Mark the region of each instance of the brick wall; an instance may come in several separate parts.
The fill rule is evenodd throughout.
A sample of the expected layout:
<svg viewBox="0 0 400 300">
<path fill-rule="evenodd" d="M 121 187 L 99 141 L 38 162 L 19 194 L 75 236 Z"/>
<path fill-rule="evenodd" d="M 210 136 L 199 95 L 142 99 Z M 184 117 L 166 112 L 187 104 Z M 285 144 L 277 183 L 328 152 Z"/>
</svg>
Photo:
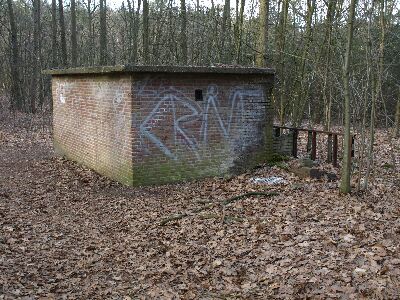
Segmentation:
<svg viewBox="0 0 400 300">
<path fill-rule="evenodd" d="M 87 166 L 98 172 L 123 183 L 131 184 L 132 180 L 131 127 L 131 112 L 132 108 L 131 85 L 131 75 L 106 76 L 88 75 L 74 76 L 55 76 L 52 80 L 52 90 L 54 110 L 54 142 L 56 150 L 63 155 Z"/>
<path fill-rule="evenodd" d="M 266 118 L 267 109 L 267 95 L 272 84 L 261 76 L 221 74 L 143 74 L 135 77 L 133 85 L 133 170 L 135 184 L 162 183 L 211 176 L 220 176 L 242 171 L 264 161 L 267 153 L 265 143 Z"/>
<path fill-rule="evenodd" d="M 106 75 L 87 74 L 81 75 L 61 75 L 53 77 L 54 127 L 54 143 L 57 151 L 71 159 L 83 164 L 100 173 L 123 183 L 136 185 L 166 183 L 210 176 L 221 176 L 240 172 L 264 161 L 272 152 L 272 118 L 269 95 L 272 84 L 272 76 L 259 75 L 163 73 L 117 73 Z"/>
</svg>

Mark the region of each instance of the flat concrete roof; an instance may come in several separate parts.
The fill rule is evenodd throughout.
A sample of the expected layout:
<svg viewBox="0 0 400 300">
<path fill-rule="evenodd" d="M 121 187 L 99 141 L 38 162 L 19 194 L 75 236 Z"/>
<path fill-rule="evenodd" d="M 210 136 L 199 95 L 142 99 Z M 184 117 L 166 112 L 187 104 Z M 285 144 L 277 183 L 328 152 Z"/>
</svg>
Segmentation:
<svg viewBox="0 0 400 300">
<path fill-rule="evenodd" d="M 117 65 L 115 66 L 105 66 L 83 67 L 60 69 L 53 69 L 43 70 L 43 74 L 47 74 L 55 76 L 59 75 L 88 74 L 99 74 L 122 73 L 197 73 L 244 74 L 259 74 L 266 75 L 275 74 L 275 70 L 270 68 L 261 68 L 225 65 L 211 66 L 149 66 L 127 65 Z"/>
</svg>

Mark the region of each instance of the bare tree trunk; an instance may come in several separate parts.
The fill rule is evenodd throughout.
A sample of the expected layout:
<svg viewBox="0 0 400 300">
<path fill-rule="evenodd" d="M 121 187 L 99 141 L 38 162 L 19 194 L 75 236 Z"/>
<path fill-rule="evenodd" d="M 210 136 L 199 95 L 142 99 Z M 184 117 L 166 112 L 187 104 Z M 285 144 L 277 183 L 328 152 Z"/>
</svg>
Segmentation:
<svg viewBox="0 0 400 300">
<path fill-rule="evenodd" d="M 148 0 L 143 0 L 143 33 L 142 37 L 143 41 L 143 59 L 145 64 L 149 64 L 149 16 L 149 7 Z"/>
<path fill-rule="evenodd" d="M 76 2 L 75 0 L 71 0 L 71 49 L 71 63 L 74 68 L 78 65 L 77 42 L 77 33 L 76 14 Z"/>
<path fill-rule="evenodd" d="M 180 0 L 181 6 L 180 10 L 181 26 L 180 40 L 181 46 L 181 63 L 186 66 L 188 58 L 187 47 L 187 39 L 186 28 L 187 20 L 186 9 L 186 5 L 185 0 Z"/>
<path fill-rule="evenodd" d="M 108 58 L 107 51 L 107 26 L 106 19 L 107 13 L 106 0 L 100 0 L 100 65 L 107 65 Z"/>
<path fill-rule="evenodd" d="M 279 34 L 277 39 L 278 59 L 278 72 L 279 76 L 281 76 L 280 80 L 279 91 L 279 99 L 280 103 L 279 108 L 279 114 L 280 124 L 283 126 L 285 122 L 285 109 L 287 100 L 286 99 L 286 80 L 284 72 L 285 72 L 285 58 L 286 36 L 286 31 L 288 15 L 289 1 L 287 0 L 283 0 L 282 4 L 282 8 L 280 14 L 279 29 L 277 30 Z"/>
<path fill-rule="evenodd" d="M 139 14 L 140 10 L 141 2 L 142 1 L 138 0 L 138 5 L 136 11 L 135 10 L 134 4 L 134 0 L 132 1 L 133 5 L 132 5 L 130 0 L 127 0 L 130 19 L 130 54 L 129 59 L 130 57 L 130 63 L 136 64 L 137 60 L 137 38 L 139 26 Z"/>
<path fill-rule="evenodd" d="M 362 122 L 360 130 L 361 136 L 358 142 L 360 144 L 358 153 L 359 159 L 359 167 L 357 189 L 359 191 L 364 187 L 361 186 L 362 180 L 362 174 L 364 167 L 365 163 L 366 147 L 366 129 L 367 115 L 368 105 L 370 98 L 370 86 L 373 85 L 372 79 L 373 77 L 372 70 L 373 64 L 371 58 L 371 49 L 372 45 L 371 34 L 371 26 L 372 20 L 374 13 L 373 8 L 374 8 L 373 4 L 370 10 L 367 9 L 367 3 L 366 6 L 366 11 L 368 10 L 367 38 L 366 49 L 366 54 L 365 58 L 366 64 L 366 76 L 367 76 L 365 88 L 364 87 L 365 92 L 363 105 Z"/>
<path fill-rule="evenodd" d="M 343 76 L 345 105 L 344 143 L 343 163 L 342 168 L 342 176 L 340 186 L 340 193 L 350 193 L 351 189 L 351 131 L 350 133 L 351 125 L 351 119 L 350 104 L 351 98 L 349 82 L 350 81 L 349 77 L 351 60 L 351 50 L 353 39 L 353 33 L 355 10 L 357 0 L 351 0 L 349 9 L 348 26 L 347 37 L 347 41 L 344 65 L 343 70 Z"/>
<path fill-rule="evenodd" d="M 366 173 L 363 188 L 365 191 L 368 187 L 370 174 L 373 163 L 373 148 L 375 133 L 375 117 L 376 101 L 376 97 L 375 90 L 377 85 L 375 76 L 372 73 L 372 101 L 371 105 L 370 126 L 370 132 L 368 150 L 368 156 Z"/>
<path fill-rule="evenodd" d="M 265 67 L 267 63 L 267 53 L 268 45 L 267 47 L 268 39 L 268 31 L 269 9 L 269 0 L 260 0 L 259 21 L 259 27 L 258 44 L 256 56 L 256 65 L 260 67 Z"/>
<path fill-rule="evenodd" d="M 52 66 L 54 67 L 58 66 L 58 55 L 57 36 L 57 0 L 52 0 L 52 5 L 51 9 L 52 17 L 52 37 L 51 35 L 52 41 Z"/>
<path fill-rule="evenodd" d="M 245 0 L 241 0 L 240 11 L 238 17 L 236 21 L 236 28 L 235 41 L 235 45 L 236 53 L 235 60 L 237 64 L 240 64 L 241 58 L 241 50 L 242 42 L 243 26 L 244 16 Z"/>
<path fill-rule="evenodd" d="M 60 27 L 61 43 L 61 59 L 62 64 L 64 67 L 67 66 L 67 50 L 66 37 L 66 33 L 64 17 L 63 2 L 62 0 L 58 0 L 59 6 L 59 23 Z"/>
<path fill-rule="evenodd" d="M 28 98 L 30 98 L 30 111 L 35 114 L 36 108 L 36 104 L 42 105 L 43 101 L 41 95 L 42 95 L 41 68 L 41 36 L 40 31 L 41 33 L 40 22 L 40 0 L 33 0 L 33 9 L 34 31 L 34 35 L 33 39 L 34 43 L 33 67 L 34 77 L 32 81 L 32 96 Z"/>
<path fill-rule="evenodd" d="M 20 85 L 20 79 L 19 52 L 19 48 L 17 36 L 17 30 L 14 13 L 13 6 L 13 0 L 7 0 L 8 11 L 10 26 L 10 33 L 11 55 L 11 59 L 10 63 L 11 67 L 11 100 L 10 106 L 12 110 L 22 110 L 24 105 L 23 98 L 21 94 Z"/>
<path fill-rule="evenodd" d="M 328 4 L 326 20 L 326 36 L 325 34 L 326 43 L 323 43 L 322 47 L 326 48 L 325 64 L 324 68 L 323 83 L 323 87 L 322 94 L 324 102 L 324 127 L 326 131 L 330 131 L 331 123 L 331 110 L 332 102 L 331 97 L 328 96 L 328 72 L 330 68 L 331 54 L 332 34 L 333 20 L 333 16 L 336 6 L 336 0 L 329 0 Z"/>
<path fill-rule="evenodd" d="M 221 44 L 220 59 L 222 62 L 226 63 L 228 59 L 227 51 L 225 50 L 226 36 L 228 32 L 228 29 L 230 25 L 230 0 L 225 0 L 223 15 L 222 24 Z"/>
<path fill-rule="evenodd" d="M 82 2 L 86 5 L 87 15 L 87 23 L 88 37 L 89 43 L 88 41 L 87 60 L 87 64 L 92 65 L 96 64 L 95 63 L 95 46 L 93 22 L 94 17 L 94 13 L 97 7 L 94 2 L 93 5 L 93 9 L 92 6 L 92 0 L 87 0 L 87 2 Z"/>
<path fill-rule="evenodd" d="M 371 111 L 370 128 L 370 136 L 368 152 L 367 170 L 364 182 L 364 187 L 365 191 L 368 187 L 370 173 L 373 167 L 374 161 L 373 152 L 373 148 L 375 137 L 375 125 L 376 107 L 376 103 L 378 99 L 379 95 L 382 95 L 382 85 L 384 66 L 384 47 L 386 31 L 385 30 L 385 0 L 379 0 L 380 7 L 380 16 L 379 20 L 381 31 L 378 62 L 377 71 L 377 76 L 373 78 Z"/>
<path fill-rule="evenodd" d="M 397 101 L 396 115 L 395 120 L 395 127 L 394 134 L 396 138 L 400 137 L 400 85 L 399 87 L 399 93 Z"/>
<path fill-rule="evenodd" d="M 304 39 L 305 41 L 303 48 L 301 59 L 301 64 L 300 71 L 297 88 L 297 100 L 294 104 L 293 114 L 294 122 L 294 126 L 299 126 L 302 121 L 304 112 L 304 108 L 307 102 L 309 89 L 307 80 L 306 63 L 310 46 L 312 42 L 312 22 L 313 16 L 315 9 L 315 0 L 307 0 L 306 30 Z"/>
</svg>

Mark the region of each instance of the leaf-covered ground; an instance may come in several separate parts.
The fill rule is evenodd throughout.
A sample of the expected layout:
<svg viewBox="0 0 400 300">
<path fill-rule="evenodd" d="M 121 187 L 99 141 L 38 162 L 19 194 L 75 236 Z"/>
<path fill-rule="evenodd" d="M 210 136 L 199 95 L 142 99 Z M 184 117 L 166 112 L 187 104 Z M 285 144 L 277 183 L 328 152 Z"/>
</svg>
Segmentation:
<svg viewBox="0 0 400 300">
<path fill-rule="evenodd" d="M 46 130 L 26 130 L 4 125 L 0 129 L 0 299 L 255 299 L 278 298 L 398 298 L 400 293 L 400 176 L 392 164 L 394 152 L 399 163 L 400 155 L 400 139 L 390 145 L 385 134 L 379 133 L 376 144 L 377 152 L 376 166 L 369 193 L 342 196 L 338 194 L 337 181 L 301 179 L 279 167 L 264 167 L 229 180 L 215 178 L 202 181 L 155 187 L 131 188 L 112 182 L 76 164 L 54 156 L 51 145 L 51 134 Z M 204 206 L 251 191 L 276 192 L 280 194 L 272 197 L 254 196 L 239 200 L 229 205 L 215 205 L 198 213 L 190 212 Z M 287 183 L 273 186 L 250 183 L 250 177 L 281 176 Z M 190 213 L 184 218 L 159 227 L 160 221 L 169 216 L 183 212 Z"/>
</svg>

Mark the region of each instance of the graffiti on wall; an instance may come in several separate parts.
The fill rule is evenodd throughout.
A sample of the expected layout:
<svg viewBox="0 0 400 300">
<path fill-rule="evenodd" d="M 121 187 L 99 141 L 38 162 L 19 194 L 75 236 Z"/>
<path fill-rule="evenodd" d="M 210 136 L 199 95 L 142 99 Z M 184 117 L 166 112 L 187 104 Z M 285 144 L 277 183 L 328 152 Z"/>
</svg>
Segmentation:
<svg viewBox="0 0 400 300">
<path fill-rule="evenodd" d="M 65 104 L 66 102 L 66 95 L 69 91 L 71 89 L 71 85 L 70 83 L 62 82 L 57 82 L 56 89 L 56 93 L 58 96 L 58 100 L 61 104 Z"/>
<path fill-rule="evenodd" d="M 151 155 L 151 149 L 155 147 L 170 159 L 179 160 L 179 150 L 190 151 L 197 160 L 202 160 L 201 149 L 209 144 L 211 135 L 217 136 L 233 149 L 245 147 L 248 143 L 254 143 L 254 132 L 259 129 L 260 122 L 254 122 L 263 120 L 265 112 L 265 102 L 263 89 L 258 85 L 239 86 L 231 88 L 226 96 L 217 85 L 213 84 L 208 85 L 203 102 L 197 101 L 190 98 L 181 90 L 173 86 L 165 86 L 158 89 L 146 88 L 147 81 L 137 86 L 137 93 L 141 108 L 148 105 L 147 101 L 154 105 L 139 117 L 134 115 L 133 119 L 134 125 L 138 130 L 140 141 L 138 148 L 146 153 Z M 156 102 L 145 99 L 158 99 Z"/>
</svg>

